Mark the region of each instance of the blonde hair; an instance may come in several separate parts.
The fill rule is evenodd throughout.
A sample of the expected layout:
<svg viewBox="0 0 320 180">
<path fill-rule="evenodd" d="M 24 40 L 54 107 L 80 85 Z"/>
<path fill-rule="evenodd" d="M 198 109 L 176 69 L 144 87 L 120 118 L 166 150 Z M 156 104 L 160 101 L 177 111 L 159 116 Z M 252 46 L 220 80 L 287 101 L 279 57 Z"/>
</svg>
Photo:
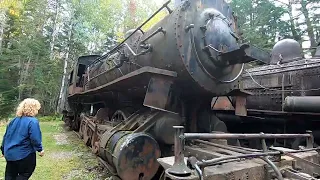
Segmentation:
<svg viewBox="0 0 320 180">
<path fill-rule="evenodd" d="M 24 116 L 34 116 L 38 114 L 38 110 L 42 107 L 41 106 L 38 100 L 31 98 L 27 98 L 22 101 L 17 108 L 16 115 L 17 116 L 19 117 Z"/>
</svg>

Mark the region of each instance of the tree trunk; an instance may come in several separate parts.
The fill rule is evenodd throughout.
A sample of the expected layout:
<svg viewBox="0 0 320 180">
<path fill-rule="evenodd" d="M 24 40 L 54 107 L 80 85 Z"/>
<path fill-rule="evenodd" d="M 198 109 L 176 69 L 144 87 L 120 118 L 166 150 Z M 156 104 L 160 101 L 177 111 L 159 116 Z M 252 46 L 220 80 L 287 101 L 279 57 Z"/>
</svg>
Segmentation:
<svg viewBox="0 0 320 180">
<path fill-rule="evenodd" d="M 28 57 L 28 59 L 27 64 L 24 64 L 23 60 L 22 62 L 19 56 L 20 71 L 19 74 L 20 74 L 19 83 L 18 81 L 19 87 L 19 101 L 21 101 L 23 97 L 24 87 L 23 87 L 27 79 L 29 69 L 31 61 L 31 57 Z"/>
<path fill-rule="evenodd" d="M 307 10 L 307 5 L 308 3 L 304 0 L 302 0 L 301 3 L 301 10 L 305 17 L 305 21 L 307 26 L 307 32 L 310 40 L 311 46 L 311 47 L 315 47 L 316 46 L 316 42 L 315 38 L 314 31 L 309 15 L 308 8 Z"/>
<path fill-rule="evenodd" d="M 292 5 L 291 2 L 288 6 L 288 12 L 290 20 L 290 27 L 292 34 L 293 38 L 297 41 L 300 42 L 301 40 L 301 38 L 298 34 L 296 30 L 295 22 L 294 21 L 292 11 L 293 11 L 292 9 Z"/>
<path fill-rule="evenodd" d="M 54 51 L 55 40 L 56 32 L 56 28 L 58 17 L 59 1 L 60 0 L 56 0 L 56 5 L 54 19 L 52 30 L 51 38 L 50 43 L 50 57 L 51 61 L 53 59 Z"/>
<path fill-rule="evenodd" d="M 21 61 L 21 57 L 19 55 L 19 74 L 18 85 L 19 89 L 18 87 L 19 94 L 18 95 L 18 100 L 21 101 L 22 91 L 20 86 L 22 81 L 22 75 L 23 67 L 22 69 L 23 66 Z"/>
<path fill-rule="evenodd" d="M 0 56 L 2 53 L 2 46 L 4 31 L 4 27 L 6 23 L 6 16 L 5 11 L 1 10 L 0 11 L 0 17 L 2 22 L 0 24 Z"/>
<path fill-rule="evenodd" d="M 68 79 L 67 75 L 68 63 L 70 51 L 71 41 L 72 34 L 73 28 L 72 22 L 71 20 L 70 30 L 68 36 L 68 45 L 66 49 L 66 54 L 64 60 L 63 77 L 62 75 L 61 86 L 58 101 L 57 106 L 57 110 L 55 110 L 59 113 L 61 113 L 61 109 L 62 110 L 66 100 L 65 93 L 65 92 L 67 88 L 67 79 Z"/>
<path fill-rule="evenodd" d="M 3 35 L 4 29 L 2 25 L 0 28 L 0 56 L 2 53 L 2 47 Z"/>
</svg>

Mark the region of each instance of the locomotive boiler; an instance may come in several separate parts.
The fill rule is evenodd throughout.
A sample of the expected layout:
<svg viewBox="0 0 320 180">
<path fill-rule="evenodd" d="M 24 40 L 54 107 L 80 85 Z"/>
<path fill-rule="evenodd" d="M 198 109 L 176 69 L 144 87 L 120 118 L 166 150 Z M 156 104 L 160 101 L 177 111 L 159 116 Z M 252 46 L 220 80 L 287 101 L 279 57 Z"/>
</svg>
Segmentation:
<svg viewBox="0 0 320 180">
<path fill-rule="evenodd" d="M 141 179 L 145 180 L 169 178 L 173 179 L 186 178 L 194 178 L 194 172 L 199 172 L 196 159 L 205 159 L 230 155 L 231 146 L 225 146 L 228 150 L 221 148 L 213 150 L 215 143 L 207 144 L 202 142 L 195 145 L 188 144 L 188 156 L 196 156 L 191 159 L 192 167 L 185 165 L 182 148 L 184 144 L 183 131 L 193 132 L 200 136 L 205 134 L 199 133 L 209 130 L 209 135 L 222 135 L 218 132 L 210 133 L 214 131 L 226 131 L 226 126 L 224 122 L 216 118 L 211 110 L 211 102 L 213 97 L 226 96 L 235 97 L 235 114 L 243 115 L 247 113 L 242 104 L 250 93 L 243 90 L 240 82 L 245 63 L 256 60 L 266 62 L 269 58 L 269 53 L 265 52 L 258 48 L 242 42 L 236 19 L 230 6 L 223 0 L 186 0 L 173 10 L 168 7 L 170 0 L 166 3 L 138 28 L 127 32 L 124 40 L 110 51 L 103 55 L 96 55 L 80 56 L 70 75 L 69 89 L 67 97 L 68 101 L 65 106 L 63 120 L 74 130 L 79 132 L 78 134 L 99 158 L 115 179 L 132 180 Z M 308 151 L 312 152 L 312 136 L 308 134 L 270 135 L 261 136 L 253 133 L 252 138 L 296 137 L 307 138 L 308 142 Z M 155 15 L 164 8 L 170 13 L 146 32 L 141 28 Z M 227 138 L 229 144 L 237 145 L 243 135 L 226 134 L 221 142 L 225 142 Z M 280 177 L 278 171 L 270 160 L 265 159 L 266 163 L 272 166 Z M 207 177 L 214 177 L 218 175 L 214 173 Z M 235 169 L 226 168 L 231 172 Z M 233 151 L 239 154 L 244 152 Z M 199 175 L 200 179 L 204 177 Z"/>
</svg>

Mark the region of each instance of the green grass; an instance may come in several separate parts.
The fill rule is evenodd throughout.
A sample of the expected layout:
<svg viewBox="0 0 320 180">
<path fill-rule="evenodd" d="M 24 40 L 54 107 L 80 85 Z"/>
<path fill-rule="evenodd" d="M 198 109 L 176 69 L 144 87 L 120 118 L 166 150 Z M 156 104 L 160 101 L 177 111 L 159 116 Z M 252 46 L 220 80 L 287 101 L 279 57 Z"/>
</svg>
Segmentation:
<svg viewBox="0 0 320 180">
<path fill-rule="evenodd" d="M 30 179 L 33 180 L 41 180 L 45 179 L 54 180 L 70 179 L 71 180 L 75 179 L 88 180 L 99 179 L 103 179 L 107 177 L 107 173 L 99 170 L 100 167 L 97 159 L 78 137 L 77 137 L 75 133 L 71 131 L 67 131 L 63 126 L 63 121 L 52 121 L 50 122 L 40 122 L 40 126 L 42 133 L 43 142 L 43 146 L 45 151 L 45 156 L 41 157 L 37 155 L 37 164 L 36 169 Z M 57 144 L 57 141 L 54 137 L 54 135 L 58 135 L 67 136 L 67 143 L 63 144 Z M 0 180 L 4 175 L 6 163 L 4 158 L 0 158 Z M 5 132 L 6 124 L 0 124 L 0 143 L 2 140 L 2 138 Z"/>
</svg>

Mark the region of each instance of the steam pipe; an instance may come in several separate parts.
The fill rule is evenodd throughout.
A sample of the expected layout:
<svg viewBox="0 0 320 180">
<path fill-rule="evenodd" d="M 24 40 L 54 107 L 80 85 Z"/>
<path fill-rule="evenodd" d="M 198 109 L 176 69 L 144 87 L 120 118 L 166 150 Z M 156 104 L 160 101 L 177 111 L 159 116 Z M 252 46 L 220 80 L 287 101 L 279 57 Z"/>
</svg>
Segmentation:
<svg viewBox="0 0 320 180">
<path fill-rule="evenodd" d="M 276 174 L 278 180 L 283 180 L 283 177 L 281 173 L 275 164 L 269 159 L 265 157 L 260 158 L 266 162 L 266 163 L 270 165 L 270 166 L 274 171 Z"/>
<path fill-rule="evenodd" d="M 268 152 L 264 153 L 259 153 L 247 154 L 235 156 L 229 156 L 217 158 L 209 160 L 199 162 L 198 165 L 199 167 L 203 167 L 210 166 L 212 164 L 223 161 L 232 159 L 247 158 L 256 158 L 268 156 L 273 155 L 279 155 L 282 153 L 278 152 Z"/>
<path fill-rule="evenodd" d="M 283 107 L 284 109 L 284 111 L 291 112 L 320 112 L 320 105 L 319 107 L 320 101 L 320 96 L 287 96 L 285 99 Z"/>
<path fill-rule="evenodd" d="M 284 139 L 287 138 L 295 138 L 299 137 L 304 138 L 309 138 L 312 136 L 309 134 L 237 134 L 221 133 L 223 134 L 218 133 L 212 134 L 214 133 L 183 133 L 185 134 L 181 137 L 183 138 L 190 139 L 254 139 L 258 138 L 263 139 L 282 138 Z"/>
</svg>

